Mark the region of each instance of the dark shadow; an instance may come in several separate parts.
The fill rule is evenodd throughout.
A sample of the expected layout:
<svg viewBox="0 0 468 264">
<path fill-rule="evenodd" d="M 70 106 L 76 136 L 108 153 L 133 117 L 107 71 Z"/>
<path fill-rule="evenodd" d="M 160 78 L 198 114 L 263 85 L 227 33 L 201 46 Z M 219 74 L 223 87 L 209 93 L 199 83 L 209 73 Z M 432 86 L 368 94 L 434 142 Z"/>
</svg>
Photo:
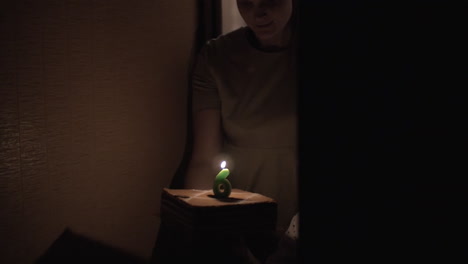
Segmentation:
<svg viewBox="0 0 468 264">
<path fill-rule="evenodd" d="M 468 263 L 466 215 L 466 182 L 467 168 L 466 89 L 468 85 L 466 75 L 466 39 L 461 32 L 465 31 L 466 8 L 454 1 L 316 1 L 302 0 L 301 4 L 300 72 L 300 132 L 299 141 L 301 234 L 300 249 L 302 263 Z"/>
<path fill-rule="evenodd" d="M 227 202 L 234 203 L 239 202 L 244 200 L 244 199 L 229 197 L 224 197 L 226 198 L 221 197 L 217 197 L 214 195 L 208 195 L 208 197 L 216 199 L 223 202 Z"/>
<path fill-rule="evenodd" d="M 221 32 L 221 0 L 197 0 L 198 24 L 197 29 L 194 35 L 194 40 L 188 64 L 187 79 L 187 97 L 186 114 L 187 118 L 186 127 L 186 141 L 182 159 L 178 167 L 171 180 L 170 188 L 178 189 L 183 187 L 184 176 L 188 166 L 191 157 L 193 140 L 192 129 L 192 105 L 191 98 L 192 100 L 191 83 L 191 76 L 198 53 L 206 42 L 208 40 L 218 36 Z"/>
<path fill-rule="evenodd" d="M 52 244 L 34 263 L 37 264 L 62 263 L 72 264 L 83 263 L 99 263 L 128 264 L 143 264 L 148 262 L 145 260 L 115 247 L 113 247 L 104 243 L 76 233 L 67 228 Z"/>
<path fill-rule="evenodd" d="M 186 107 L 187 118 L 186 141 L 182 159 L 178 167 L 171 180 L 169 188 L 176 189 L 183 188 L 184 176 L 188 167 L 192 151 L 193 138 L 192 131 L 192 105 L 191 101 L 192 97 L 190 78 L 198 53 L 207 40 L 218 36 L 221 32 L 221 0 L 197 0 L 197 10 L 198 14 L 197 29 L 194 36 L 194 42 L 192 47 L 191 56 L 188 63 L 187 80 L 187 89 L 188 103 Z M 175 239 L 174 235 L 162 224 L 158 231 L 151 259 L 151 263 L 174 263 L 173 257 L 177 256 L 178 252 L 168 245 Z"/>
</svg>

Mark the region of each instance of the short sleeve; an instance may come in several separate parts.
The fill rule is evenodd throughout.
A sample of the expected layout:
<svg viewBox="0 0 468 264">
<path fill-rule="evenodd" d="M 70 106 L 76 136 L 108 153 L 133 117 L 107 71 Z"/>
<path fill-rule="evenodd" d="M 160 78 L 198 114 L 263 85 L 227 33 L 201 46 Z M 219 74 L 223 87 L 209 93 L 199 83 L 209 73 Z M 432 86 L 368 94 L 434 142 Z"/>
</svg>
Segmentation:
<svg viewBox="0 0 468 264">
<path fill-rule="evenodd" d="M 192 111 L 197 112 L 204 109 L 220 109 L 220 100 L 218 91 L 213 73 L 210 62 L 209 55 L 209 41 L 201 50 L 198 55 L 195 64 L 192 74 L 191 78 L 192 92 Z"/>
<path fill-rule="evenodd" d="M 288 230 L 286 231 L 286 235 L 291 238 L 291 239 L 296 240 L 299 238 L 299 213 L 296 213 L 294 217 L 292 219 L 289 226 Z"/>
</svg>

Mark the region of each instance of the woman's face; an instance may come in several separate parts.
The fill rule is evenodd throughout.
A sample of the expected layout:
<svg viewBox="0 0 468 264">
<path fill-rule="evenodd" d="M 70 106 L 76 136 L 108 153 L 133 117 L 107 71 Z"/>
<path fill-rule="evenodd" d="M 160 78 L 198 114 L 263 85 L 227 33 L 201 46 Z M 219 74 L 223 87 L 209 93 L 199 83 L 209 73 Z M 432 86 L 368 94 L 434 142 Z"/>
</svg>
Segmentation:
<svg viewBox="0 0 468 264">
<path fill-rule="evenodd" d="M 237 4 L 240 14 L 249 28 L 253 31 L 262 45 L 271 45 L 275 46 L 282 45 L 285 38 L 285 34 L 290 34 L 287 30 L 287 26 L 292 14 L 293 7 L 292 0 L 237 0 Z"/>
</svg>

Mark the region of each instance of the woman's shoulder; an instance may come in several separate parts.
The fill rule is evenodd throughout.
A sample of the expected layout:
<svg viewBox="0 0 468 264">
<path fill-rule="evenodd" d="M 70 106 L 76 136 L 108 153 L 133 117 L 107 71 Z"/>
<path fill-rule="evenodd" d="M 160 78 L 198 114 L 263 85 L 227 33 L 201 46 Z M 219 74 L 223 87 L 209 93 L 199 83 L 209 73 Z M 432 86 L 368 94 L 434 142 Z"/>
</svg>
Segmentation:
<svg viewBox="0 0 468 264">
<path fill-rule="evenodd" d="M 246 48 L 248 44 L 246 37 L 246 33 L 247 29 L 246 27 L 240 27 L 240 28 L 218 36 L 209 40 L 205 44 L 204 49 L 208 50 L 208 52 L 218 54 L 235 53 L 240 51 Z"/>
<path fill-rule="evenodd" d="M 224 34 L 222 34 L 213 40 L 222 41 L 244 41 L 246 38 L 246 33 L 248 30 L 248 28 L 244 26 L 231 31 Z"/>
</svg>

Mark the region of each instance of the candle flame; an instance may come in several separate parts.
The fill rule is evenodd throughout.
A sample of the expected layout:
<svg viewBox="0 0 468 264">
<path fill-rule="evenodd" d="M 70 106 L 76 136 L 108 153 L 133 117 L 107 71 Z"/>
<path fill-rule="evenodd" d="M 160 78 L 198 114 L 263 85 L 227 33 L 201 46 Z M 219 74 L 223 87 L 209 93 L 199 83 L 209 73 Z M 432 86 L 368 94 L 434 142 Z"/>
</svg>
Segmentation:
<svg viewBox="0 0 468 264">
<path fill-rule="evenodd" d="M 222 161 L 221 164 L 221 168 L 224 169 L 226 165 L 226 161 Z"/>
</svg>

